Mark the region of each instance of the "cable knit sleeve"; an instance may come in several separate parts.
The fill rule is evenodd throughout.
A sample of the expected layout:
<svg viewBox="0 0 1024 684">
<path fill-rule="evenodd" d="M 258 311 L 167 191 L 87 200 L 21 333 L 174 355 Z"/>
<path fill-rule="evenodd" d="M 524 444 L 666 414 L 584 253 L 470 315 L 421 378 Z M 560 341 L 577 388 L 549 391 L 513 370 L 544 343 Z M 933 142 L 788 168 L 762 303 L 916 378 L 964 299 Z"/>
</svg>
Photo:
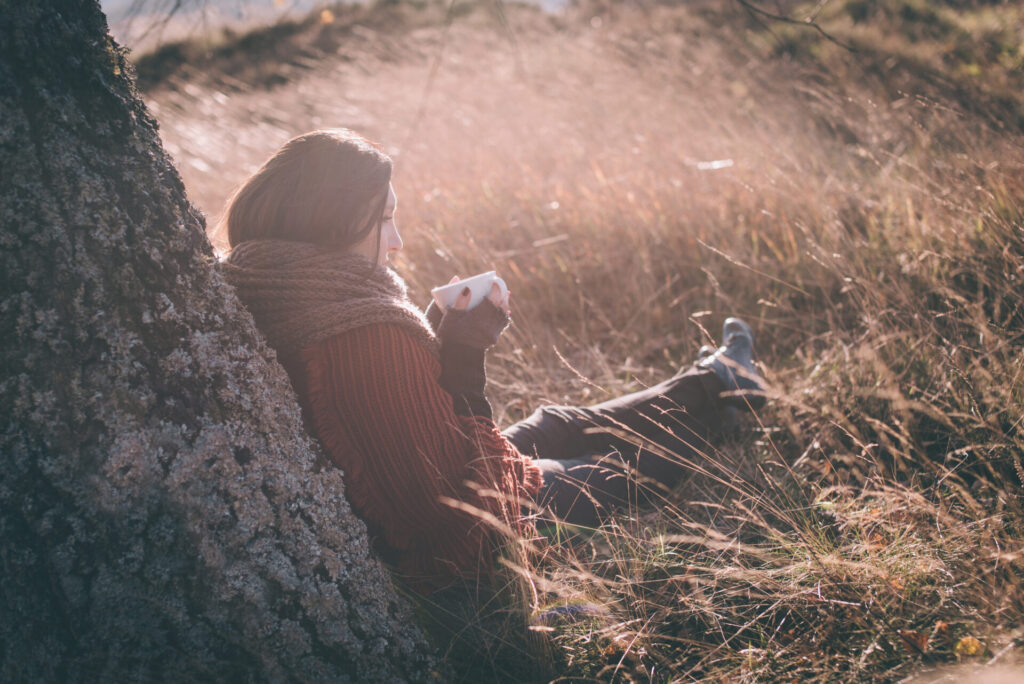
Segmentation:
<svg viewBox="0 0 1024 684">
<path fill-rule="evenodd" d="M 399 325 L 379 324 L 359 328 L 325 340 L 302 351 L 312 427 L 332 461 L 345 471 L 348 500 L 398 559 L 397 566 L 416 588 L 427 590 L 442 586 L 456 576 L 471 577 L 489 569 L 499 541 L 494 522 L 523 534 L 519 503 L 541 487 L 540 472 L 530 459 L 519 454 L 488 418 L 455 415 L 452 397 L 439 386 L 440 363 Z"/>
</svg>

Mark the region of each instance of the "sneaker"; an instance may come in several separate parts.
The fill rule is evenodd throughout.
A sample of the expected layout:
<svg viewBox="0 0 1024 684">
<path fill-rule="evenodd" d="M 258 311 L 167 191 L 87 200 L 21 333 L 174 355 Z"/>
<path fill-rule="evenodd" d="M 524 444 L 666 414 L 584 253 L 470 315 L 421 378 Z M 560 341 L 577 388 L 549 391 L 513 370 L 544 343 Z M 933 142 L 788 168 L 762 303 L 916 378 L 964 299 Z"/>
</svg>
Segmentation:
<svg viewBox="0 0 1024 684">
<path fill-rule="evenodd" d="M 708 355 L 700 355 L 696 366 L 713 370 L 724 384 L 723 398 L 727 403 L 739 407 L 745 407 L 756 410 L 765 404 L 765 384 L 754 364 L 754 336 L 750 326 L 739 318 L 731 317 L 724 322 L 722 334 L 723 345 Z"/>
</svg>

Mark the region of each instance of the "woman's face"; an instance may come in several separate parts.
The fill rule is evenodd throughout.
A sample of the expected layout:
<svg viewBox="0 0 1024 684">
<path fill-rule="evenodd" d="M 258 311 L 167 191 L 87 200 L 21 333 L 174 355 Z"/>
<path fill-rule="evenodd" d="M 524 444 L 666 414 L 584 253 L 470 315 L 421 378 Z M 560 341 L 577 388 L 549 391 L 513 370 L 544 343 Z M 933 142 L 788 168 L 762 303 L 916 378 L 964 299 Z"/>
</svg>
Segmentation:
<svg viewBox="0 0 1024 684">
<path fill-rule="evenodd" d="M 388 197 L 381 220 L 379 235 L 379 242 L 377 242 L 378 231 L 373 230 L 359 243 L 353 247 L 352 251 L 362 254 L 379 265 L 385 265 L 392 254 L 396 253 L 402 249 L 403 243 L 398 231 L 395 219 L 395 215 L 397 208 L 397 197 L 392 186 L 389 185 Z"/>
</svg>

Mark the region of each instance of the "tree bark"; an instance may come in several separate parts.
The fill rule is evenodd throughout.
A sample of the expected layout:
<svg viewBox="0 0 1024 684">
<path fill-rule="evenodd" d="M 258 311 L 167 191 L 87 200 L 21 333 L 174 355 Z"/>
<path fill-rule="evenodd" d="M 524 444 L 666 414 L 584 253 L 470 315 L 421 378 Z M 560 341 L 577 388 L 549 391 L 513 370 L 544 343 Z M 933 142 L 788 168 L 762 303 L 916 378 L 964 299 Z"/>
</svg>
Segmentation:
<svg viewBox="0 0 1024 684">
<path fill-rule="evenodd" d="M 0 679 L 7 681 L 239 680 L 366 681 L 427 680 L 434 666 L 421 633 L 368 545 L 366 530 L 344 500 L 342 472 L 325 465 L 305 432 L 290 384 L 231 290 L 216 273 L 202 218 L 193 206 L 132 83 L 124 51 L 113 43 L 96 0 L 0 0 L 0 325 L 3 368 L 0 390 Z"/>
</svg>

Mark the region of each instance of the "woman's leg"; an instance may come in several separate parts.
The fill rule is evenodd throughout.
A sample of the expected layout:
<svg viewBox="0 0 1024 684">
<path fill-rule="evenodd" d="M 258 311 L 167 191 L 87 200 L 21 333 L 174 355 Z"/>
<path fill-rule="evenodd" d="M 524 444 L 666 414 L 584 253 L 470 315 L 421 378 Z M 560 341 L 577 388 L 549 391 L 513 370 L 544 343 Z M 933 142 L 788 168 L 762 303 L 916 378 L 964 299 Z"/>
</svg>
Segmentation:
<svg viewBox="0 0 1024 684">
<path fill-rule="evenodd" d="M 643 442 L 651 442 L 665 450 L 689 448 L 712 428 L 720 424 L 723 407 L 717 396 L 722 392 L 722 384 L 713 371 L 695 367 L 655 386 L 587 407 L 545 406 L 538 409 L 526 419 L 507 428 L 503 433 L 522 453 L 538 459 L 568 460 L 619 449 L 627 449 Z"/>
<path fill-rule="evenodd" d="M 724 385 L 713 371 L 695 367 L 655 386 L 588 407 L 545 406 L 539 409 L 525 420 L 508 428 L 504 434 L 520 452 L 535 457 L 545 479 L 541 503 L 550 507 L 560 517 L 576 524 L 597 524 L 602 509 L 614 508 L 637 498 L 636 481 L 625 476 L 627 470 L 636 470 L 644 477 L 668 487 L 678 482 L 686 470 L 686 462 L 706 450 L 708 433 L 720 424 L 722 406 L 718 399 Z"/>
</svg>

